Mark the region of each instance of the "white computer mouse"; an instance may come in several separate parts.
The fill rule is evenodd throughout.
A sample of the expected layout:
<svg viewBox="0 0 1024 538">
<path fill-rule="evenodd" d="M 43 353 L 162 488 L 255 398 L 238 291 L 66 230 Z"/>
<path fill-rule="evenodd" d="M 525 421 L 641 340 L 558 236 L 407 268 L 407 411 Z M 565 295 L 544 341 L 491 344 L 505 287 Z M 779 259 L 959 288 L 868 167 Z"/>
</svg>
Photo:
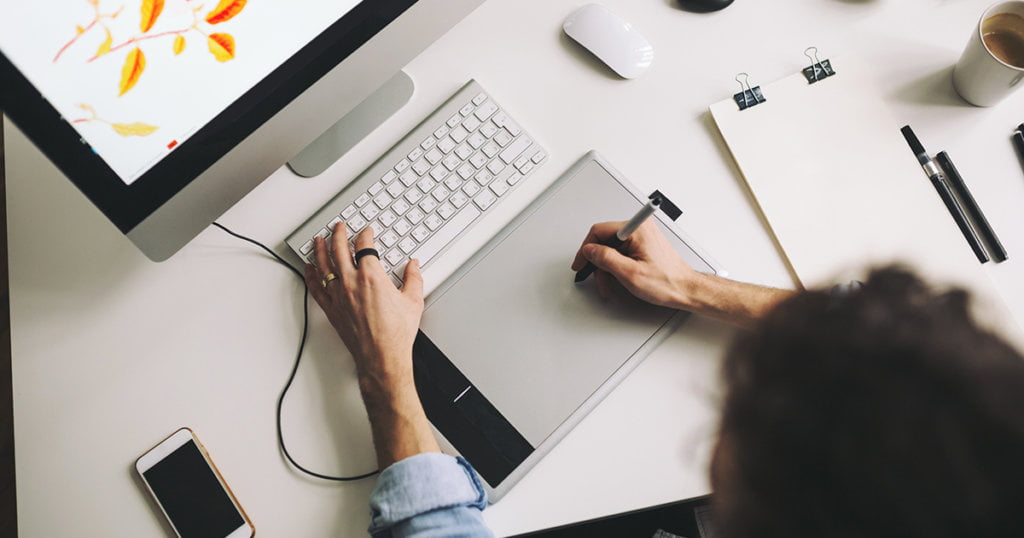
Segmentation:
<svg viewBox="0 0 1024 538">
<path fill-rule="evenodd" d="M 622 77 L 629 79 L 637 78 L 649 69 L 654 57 L 654 49 L 650 42 L 629 23 L 599 4 L 589 4 L 573 12 L 564 22 L 563 29 L 567 35 L 582 45 Z"/>
</svg>

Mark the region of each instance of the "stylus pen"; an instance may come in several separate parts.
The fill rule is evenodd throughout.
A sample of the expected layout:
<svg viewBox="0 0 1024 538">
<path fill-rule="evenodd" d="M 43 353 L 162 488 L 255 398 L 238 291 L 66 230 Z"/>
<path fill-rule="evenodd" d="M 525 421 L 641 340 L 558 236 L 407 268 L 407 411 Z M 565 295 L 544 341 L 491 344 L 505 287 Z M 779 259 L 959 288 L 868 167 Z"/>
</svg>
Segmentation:
<svg viewBox="0 0 1024 538">
<path fill-rule="evenodd" d="M 955 198 L 941 171 L 928 155 L 912 130 L 909 125 L 903 127 L 901 131 L 925 172 L 933 184 L 970 246 L 981 263 L 988 262 L 989 258 L 976 234 L 967 219 L 961 207 Z"/>
<path fill-rule="evenodd" d="M 1008 259 L 1007 253 L 977 202 L 968 188 L 959 172 L 945 151 L 937 154 L 936 161 L 944 172 L 963 203 L 964 206 L 976 225 L 981 236 L 988 245 L 994 259 L 998 263 Z"/>
<path fill-rule="evenodd" d="M 657 209 L 660 205 L 662 200 L 660 196 L 654 196 L 638 212 L 604 245 L 617 250 Z M 585 267 L 578 272 L 575 277 L 573 282 L 578 283 L 587 279 L 597 268 L 593 263 L 588 262 Z"/>
</svg>

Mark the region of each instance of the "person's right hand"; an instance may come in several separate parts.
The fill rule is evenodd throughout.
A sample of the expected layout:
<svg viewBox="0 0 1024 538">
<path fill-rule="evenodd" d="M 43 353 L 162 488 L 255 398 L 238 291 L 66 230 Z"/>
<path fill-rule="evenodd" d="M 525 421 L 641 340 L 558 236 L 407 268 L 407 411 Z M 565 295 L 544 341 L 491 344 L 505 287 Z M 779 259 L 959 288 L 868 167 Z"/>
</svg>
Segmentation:
<svg viewBox="0 0 1024 538">
<path fill-rule="evenodd" d="M 573 271 L 580 271 L 589 260 L 598 268 L 594 275 L 597 280 L 598 290 L 602 297 L 607 297 L 616 280 L 636 297 L 653 304 L 679 309 L 687 306 L 687 291 L 700 274 L 689 266 L 672 247 L 653 221 L 649 219 L 626 240 L 619 250 L 603 245 L 621 228 L 626 222 L 606 222 L 593 225 L 576 255 L 571 267 Z"/>
</svg>

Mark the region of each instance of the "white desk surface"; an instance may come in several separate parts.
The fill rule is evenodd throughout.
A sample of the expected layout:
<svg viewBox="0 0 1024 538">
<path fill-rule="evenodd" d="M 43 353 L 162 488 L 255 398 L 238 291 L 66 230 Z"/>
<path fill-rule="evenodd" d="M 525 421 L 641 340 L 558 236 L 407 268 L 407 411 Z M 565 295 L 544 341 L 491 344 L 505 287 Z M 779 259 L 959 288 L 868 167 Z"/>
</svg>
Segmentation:
<svg viewBox="0 0 1024 538">
<path fill-rule="evenodd" d="M 551 160 L 426 277 L 431 288 L 588 149 L 597 149 L 643 189 L 662 189 L 686 211 L 680 223 L 741 280 L 786 287 L 793 284 L 707 112 L 707 106 L 736 92 L 735 73 L 745 71 L 764 84 L 808 65 L 802 50 L 815 44 L 826 58 L 855 52 L 870 59 L 895 116 L 912 125 L 931 152 L 948 149 L 1013 258 L 986 268 L 1019 318 L 1023 318 L 1024 177 L 1008 135 L 1024 117 L 1024 91 L 992 109 L 973 108 L 960 101 L 951 88 L 950 72 L 988 0 L 740 0 L 723 12 L 704 16 L 679 11 L 672 0 L 604 0 L 605 4 L 635 24 L 657 47 L 653 69 L 637 81 L 621 81 L 563 36 L 559 25 L 582 0 L 490 0 L 406 68 L 419 85 L 414 100 L 319 178 L 305 181 L 281 169 L 219 220 L 227 226 L 278 247 L 294 227 L 465 82 L 475 77 L 550 149 Z M 263 536 L 361 536 L 369 521 L 367 501 L 374 480 L 338 485 L 307 479 L 284 464 L 275 442 L 274 403 L 292 363 L 300 328 L 299 282 L 260 253 L 211 227 L 167 263 L 150 263 L 7 122 L 7 175 L 18 514 L 22 536 L 163 536 L 167 531 L 132 475 L 133 459 L 180 425 L 196 429 Z M 708 493 L 706 468 L 716 424 L 718 361 L 733 332 L 718 323 L 694 318 L 656 351 L 501 502 L 487 510 L 486 519 L 501 536 Z M 332 473 L 362 473 L 374 465 L 369 433 L 348 355 L 319 312 L 313 311 L 309 348 L 285 409 L 285 433 L 296 456 L 310 467 Z"/>
</svg>

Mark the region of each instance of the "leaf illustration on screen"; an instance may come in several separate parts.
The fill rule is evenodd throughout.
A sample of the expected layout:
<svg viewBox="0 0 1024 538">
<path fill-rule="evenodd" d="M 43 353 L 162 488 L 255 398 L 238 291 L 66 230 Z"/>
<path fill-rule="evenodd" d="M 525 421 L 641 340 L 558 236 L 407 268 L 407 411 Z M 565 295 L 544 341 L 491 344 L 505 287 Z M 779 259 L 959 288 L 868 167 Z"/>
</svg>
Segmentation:
<svg viewBox="0 0 1024 538">
<path fill-rule="evenodd" d="M 183 35 L 178 35 L 175 39 L 173 46 L 173 51 L 175 55 L 181 54 L 186 46 L 186 41 Z"/>
<path fill-rule="evenodd" d="M 141 137 L 147 136 L 153 133 L 159 129 L 158 127 L 141 122 L 121 123 L 111 122 L 100 117 L 91 105 L 81 103 L 75 106 L 88 113 L 88 117 L 73 120 L 72 123 L 80 124 L 85 123 L 99 123 L 109 126 L 116 133 L 124 137 L 136 136 Z"/>
<path fill-rule="evenodd" d="M 247 0 L 222 0 L 203 17 L 199 13 L 204 10 L 202 5 L 193 8 L 190 0 L 170 0 L 181 2 L 190 7 L 184 12 L 191 14 L 191 23 L 172 30 L 153 31 L 157 21 L 164 12 L 166 0 L 138 0 L 140 33 L 115 45 L 112 33 L 105 21 L 116 18 L 125 6 L 107 15 L 100 11 L 99 0 L 84 0 L 92 6 L 94 14 L 93 21 L 86 26 L 76 25 L 76 35 L 60 49 L 53 61 L 57 61 L 79 38 L 98 26 L 104 30 L 104 38 L 93 56 L 85 61 L 89 63 L 123 49 L 129 49 L 123 60 L 117 96 L 123 96 L 137 85 L 146 67 L 146 58 L 141 46 L 145 41 L 173 37 L 172 50 L 175 56 L 181 55 L 186 47 L 186 35 L 195 32 L 206 38 L 209 51 L 216 61 L 223 63 L 234 59 L 237 53 L 236 42 L 232 34 L 222 32 L 210 33 L 210 26 L 226 22 L 237 16 L 247 4 Z"/>
<path fill-rule="evenodd" d="M 232 35 L 224 33 L 216 33 L 208 36 L 208 46 L 210 51 L 219 62 L 225 62 L 234 58 L 235 54 L 235 42 Z"/>
<path fill-rule="evenodd" d="M 153 26 L 163 10 L 164 4 L 164 0 L 143 0 L 140 10 L 141 14 L 140 28 L 143 33 L 148 32 Z"/>
<path fill-rule="evenodd" d="M 232 18 L 240 12 L 245 6 L 248 0 L 221 0 L 217 6 L 206 16 L 206 22 L 212 25 L 218 24 L 226 21 Z"/>
<path fill-rule="evenodd" d="M 124 64 L 122 68 L 122 74 L 119 86 L 119 96 L 123 95 L 133 87 L 135 86 L 146 66 L 145 57 L 141 49 L 137 47 L 127 54 Z"/>
</svg>

